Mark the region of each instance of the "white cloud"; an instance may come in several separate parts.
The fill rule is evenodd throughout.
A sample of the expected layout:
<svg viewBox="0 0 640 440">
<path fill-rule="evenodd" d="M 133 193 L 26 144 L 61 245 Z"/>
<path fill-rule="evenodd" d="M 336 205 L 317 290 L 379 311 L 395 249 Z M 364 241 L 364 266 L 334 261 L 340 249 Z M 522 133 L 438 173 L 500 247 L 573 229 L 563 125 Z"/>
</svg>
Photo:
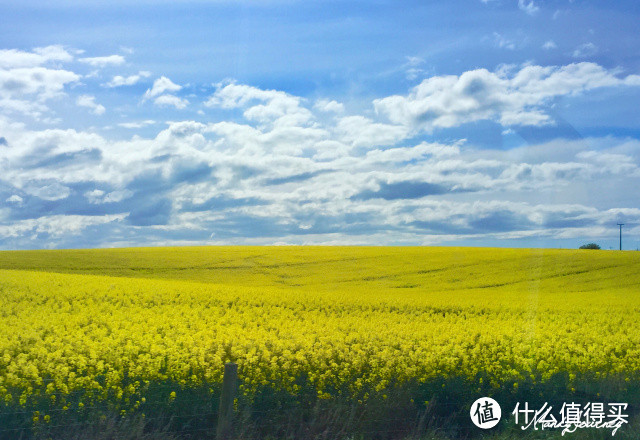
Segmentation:
<svg viewBox="0 0 640 440">
<path fill-rule="evenodd" d="M 232 83 L 218 83 L 216 92 L 205 102 L 206 106 L 228 109 L 244 107 L 248 107 L 244 113 L 245 118 L 264 124 L 272 123 L 282 126 L 302 125 L 310 121 L 313 117 L 312 113 L 301 105 L 301 98 L 277 90 L 263 90 L 255 87 Z"/>
<path fill-rule="evenodd" d="M 424 72 L 426 72 L 422 69 L 416 68 L 407 68 L 405 74 L 406 78 L 410 81 L 412 81 L 422 76 L 423 76 Z"/>
<path fill-rule="evenodd" d="M 18 68 L 7 70 L 0 70 L 0 96 L 7 98 L 15 98 L 27 95 L 36 95 L 36 99 L 43 101 L 51 98 L 57 95 L 64 89 L 65 85 L 79 80 L 80 76 L 70 71 L 49 69 L 42 67 L 35 67 L 31 68 Z"/>
<path fill-rule="evenodd" d="M 207 101 L 205 105 L 209 107 L 217 107 L 229 109 L 243 107 L 249 102 L 253 100 L 263 101 L 282 100 L 290 99 L 296 102 L 300 100 L 282 91 L 270 90 L 264 90 L 250 86 L 231 82 L 229 83 L 221 83 L 217 84 L 217 90 Z"/>
<path fill-rule="evenodd" d="M 155 124 L 157 122 L 153 120 L 142 120 L 144 121 L 133 122 L 119 123 L 118 126 L 120 126 L 124 128 L 132 129 L 136 129 Z"/>
<path fill-rule="evenodd" d="M 78 106 L 85 107 L 91 109 L 93 113 L 99 115 L 104 114 L 105 110 L 105 107 L 95 102 L 95 97 L 90 95 L 82 95 L 77 98 L 76 103 Z"/>
<path fill-rule="evenodd" d="M 597 46 L 590 42 L 583 44 L 579 46 L 573 51 L 572 56 L 575 58 L 586 58 L 595 55 L 598 51 Z"/>
<path fill-rule="evenodd" d="M 101 68 L 112 65 L 120 65 L 125 63 L 125 58 L 120 55 L 111 55 L 109 56 L 95 57 L 91 57 L 79 58 L 78 61 L 88 64 L 92 66 Z"/>
<path fill-rule="evenodd" d="M 503 35 L 497 32 L 494 32 L 493 35 L 495 44 L 498 48 L 502 48 L 506 49 L 513 50 L 517 47 L 514 41 L 507 38 Z"/>
<path fill-rule="evenodd" d="M 172 106 L 178 109 L 182 109 L 186 108 L 189 103 L 189 101 L 185 99 L 180 98 L 173 95 L 164 95 L 157 97 L 154 101 L 155 104 L 161 106 Z"/>
<path fill-rule="evenodd" d="M 418 160 L 424 160 L 430 156 L 438 159 L 448 157 L 460 155 L 460 147 L 457 145 L 451 145 L 423 142 L 418 145 L 410 147 L 401 147 L 391 148 L 384 150 L 375 149 L 367 152 L 366 157 L 361 160 L 368 164 L 372 164 L 376 163 L 383 164 L 387 164 L 407 162 Z"/>
<path fill-rule="evenodd" d="M 318 100 L 314 106 L 314 108 L 323 112 L 342 113 L 344 112 L 344 105 L 334 100 L 320 99 L 322 100 Z"/>
<path fill-rule="evenodd" d="M 14 49 L 6 49 L 0 50 L 0 68 L 4 69 L 15 68 L 40 66 L 51 61 L 68 62 L 73 61 L 73 56 L 60 45 L 54 45 L 52 46 L 43 47 L 33 49 L 33 52 L 27 52 Z"/>
<path fill-rule="evenodd" d="M 84 194 L 88 201 L 92 204 L 116 203 L 131 197 L 134 193 L 129 190 L 119 190 L 106 193 L 102 190 L 97 189 L 87 192 Z"/>
<path fill-rule="evenodd" d="M 539 8 L 535 3 L 534 0 L 518 0 L 518 7 L 525 12 L 530 15 L 534 15 L 538 12 Z"/>
<path fill-rule="evenodd" d="M 9 225 L 0 225 L 0 237 L 7 238 L 23 237 L 27 235 L 44 233 L 49 234 L 54 237 L 61 237 L 67 234 L 77 234 L 89 227 L 114 222 L 122 221 L 126 216 L 126 214 L 115 214 L 117 215 L 94 216 L 68 215 L 58 215 L 46 216 L 35 219 L 20 220 Z"/>
<path fill-rule="evenodd" d="M 143 79 L 148 77 L 152 74 L 147 71 L 141 71 L 135 75 L 131 75 L 126 77 L 118 75 L 114 76 L 112 80 L 104 85 L 107 87 L 114 88 L 116 87 L 135 85 Z"/>
<path fill-rule="evenodd" d="M 588 151 L 582 151 L 575 156 L 579 160 L 594 164 L 595 167 L 602 173 L 609 173 L 613 175 L 636 175 L 640 176 L 639 169 L 632 156 L 625 154 L 607 152 L 607 153 L 592 150 Z"/>
<path fill-rule="evenodd" d="M 408 80 L 412 81 L 425 74 L 425 70 L 419 67 L 425 63 L 425 61 L 423 58 L 416 56 L 406 56 L 407 61 L 403 67 L 405 70 L 405 75 Z"/>
<path fill-rule="evenodd" d="M 8 113 L 21 113 L 39 119 L 48 109 L 45 102 L 62 94 L 66 85 L 77 82 L 81 77 L 71 71 L 42 67 L 19 67 L 7 69 L 0 69 L 0 108 Z"/>
<path fill-rule="evenodd" d="M 340 119 L 337 124 L 336 131 L 341 141 L 350 144 L 355 147 L 371 147 L 383 145 L 393 145 L 408 135 L 407 129 L 402 126 L 376 123 L 369 119 L 362 116 L 348 116 Z"/>
<path fill-rule="evenodd" d="M 163 76 L 155 80 L 152 88 L 147 90 L 144 96 L 145 100 L 161 95 L 167 92 L 176 92 L 182 89 L 182 86 L 174 83 L 168 78 Z"/>
<path fill-rule="evenodd" d="M 426 62 L 425 61 L 422 57 L 414 56 L 408 56 L 406 57 L 407 61 L 407 65 L 412 66 L 414 67 L 422 64 Z"/>
<path fill-rule="evenodd" d="M 481 120 L 495 120 L 505 126 L 514 125 L 547 125 L 554 122 L 544 111 L 549 100 L 557 96 L 572 95 L 600 87 L 623 86 L 640 86 L 640 76 L 632 75 L 622 78 L 616 76 L 617 71 L 611 71 L 593 63 L 577 63 L 564 66 L 542 66 L 528 65 L 513 73 L 493 73 L 483 69 L 468 71 L 459 76 L 452 75 L 431 77 L 412 89 L 411 93 L 406 96 L 397 95 L 373 101 L 376 111 L 389 117 L 392 122 L 406 126 L 430 131 L 436 128 L 454 127 L 466 123 Z"/>
<path fill-rule="evenodd" d="M 101 203 L 102 197 L 104 196 L 105 192 L 105 191 L 97 189 L 91 191 L 89 191 L 84 194 L 87 199 L 88 199 L 90 203 Z"/>
<path fill-rule="evenodd" d="M 0 234 L 22 244 L 26 235 L 48 231 L 68 217 L 57 238 L 82 233 L 85 223 L 118 231 L 114 242 L 137 244 L 177 240 L 196 242 L 207 239 L 215 232 L 216 241 L 231 243 L 239 234 L 254 235 L 253 242 L 396 243 L 403 239 L 410 243 L 489 237 L 515 238 L 568 236 L 576 231 L 600 228 L 613 216 L 639 217 L 635 211 L 612 211 L 613 201 L 574 189 L 585 185 L 612 186 L 623 179 L 640 183 L 640 144 L 634 140 L 598 139 L 564 141 L 513 149 L 480 149 L 468 142 L 452 140 L 439 142 L 421 132 L 484 119 L 499 122 L 516 137 L 519 125 L 540 125 L 553 123 L 547 111 L 555 97 L 573 95 L 600 87 L 628 87 L 640 85 L 639 75 L 625 76 L 592 63 L 579 63 L 566 66 L 500 66 L 494 73 L 483 69 L 426 79 L 403 96 L 392 96 L 376 100 L 372 110 L 348 115 L 340 102 L 327 99 L 313 101 L 278 90 L 267 90 L 232 82 L 220 83 L 205 105 L 233 110 L 234 123 L 223 118 L 207 124 L 188 120 L 171 122 L 149 137 L 149 127 L 125 139 L 109 139 L 90 131 L 33 129 L 8 121 L 9 106 L 44 112 L 47 97 L 61 96 L 79 78 L 71 71 L 55 87 L 42 85 L 25 73 L 55 71 L 43 66 L 4 69 L 10 79 L 29 79 L 22 85 L 0 80 L 0 134 L 8 140 L 0 149 L 4 211 L 22 219 L 26 211 L 37 216 L 55 203 L 56 212 L 116 213 L 113 221 L 101 216 L 46 216 L 29 221 L 0 222 Z M 156 104 L 185 109 L 189 102 L 176 94 L 184 88 L 161 76 L 143 98 Z M 91 94 L 75 94 L 72 101 L 95 111 L 100 108 Z M 146 75 L 114 76 L 107 86 L 134 84 Z M 138 129 L 158 123 L 152 120 L 121 120 L 120 128 Z M 423 61 L 408 59 L 407 67 Z M 26 68 L 21 76 L 12 71 Z"/>
<path fill-rule="evenodd" d="M 558 47 L 557 46 L 556 43 L 552 40 L 547 40 L 542 46 L 543 49 L 548 50 L 554 49 Z"/>
<path fill-rule="evenodd" d="M 23 198 L 18 195 L 15 194 L 6 199 L 6 202 L 13 203 L 21 203 L 23 202 Z"/>
<path fill-rule="evenodd" d="M 427 241 L 496 237 L 503 239 L 566 235 L 580 227 L 599 228 L 613 215 L 636 216 L 635 212 L 612 212 L 606 207 L 596 209 L 585 203 L 591 196 L 569 203 L 536 203 L 540 198 L 552 200 L 562 188 L 636 175 L 640 152 L 640 144 L 589 139 L 509 150 L 478 150 L 464 143 L 420 143 L 410 146 L 396 145 L 407 131 L 360 116 L 341 117 L 336 128 L 304 127 L 262 127 L 226 122 L 206 125 L 192 121 L 173 122 L 153 139 L 132 138 L 124 141 L 108 141 L 97 135 L 66 130 L 26 132 L 18 127 L 10 130 L 0 127 L 20 149 L 0 149 L 0 161 L 8 166 L 5 179 L 18 185 L 19 190 L 46 200 L 61 200 L 70 194 L 75 182 L 95 182 L 94 190 L 84 192 L 85 210 L 100 209 L 97 205 L 111 204 L 110 209 L 145 205 L 147 187 L 153 188 L 151 195 L 172 200 L 173 213 L 167 223 L 153 226 L 156 239 L 172 240 L 160 231 L 202 231 L 208 238 L 214 224 L 243 229 L 234 219 L 259 218 L 252 228 L 259 228 L 255 240 L 270 240 L 259 235 L 261 221 L 278 231 L 281 225 L 291 225 L 276 237 L 270 232 L 273 241 L 309 240 L 318 242 L 371 240 L 374 235 L 380 243 L 397 243 L 401 236 L 410 243 L 428 235 Z M 11 226 L 34 233 L 36 223 L 22 224 L 14 223 L 0 227 L 6 237 Z M 224 228 L 217 227 L 216 241 L 229 242 Z M 516 194 L 517 203 L 506 200 L 504 193 Z M 244 205 L 244 200 L 260 200 L 260 206 Z M 200 180 L 192 178 L 204 172 L 213 174 Z M 120 213 L 121 227 L 126 230 L 125 213 Z M 99 148 L 100 154 L 87 150 L 87 144 Z M 351 146 L 367 146 L 367 152 L 354 150 Z M 289 235 L 292 228 L 305 236 Z M 58 163 L 53 158 L 75 158 Z"/>
<path fill-rule="evenodd" d="M 36 119 L 45 120 L 40 116 L 49 110 L 47 106 L 41 103 L 25 100 L 14 99 L 3 97 L 0 100 L 0 107 L 6 114 L 15 113 L 19 113 L 30 116 Z"/>
<path fill-rule="evenodd" d="M 40 186 L 36 183 L 31 184 L 24 188 L 23 187 L 24 191 L 31 195 L 35 196 L 41 199 L 49 201 L 53 201 L 63 199 L 69 196 L 71 192 L 70 188 L 57 182 L 54 182 L 49 184 Z"/>
</svg>

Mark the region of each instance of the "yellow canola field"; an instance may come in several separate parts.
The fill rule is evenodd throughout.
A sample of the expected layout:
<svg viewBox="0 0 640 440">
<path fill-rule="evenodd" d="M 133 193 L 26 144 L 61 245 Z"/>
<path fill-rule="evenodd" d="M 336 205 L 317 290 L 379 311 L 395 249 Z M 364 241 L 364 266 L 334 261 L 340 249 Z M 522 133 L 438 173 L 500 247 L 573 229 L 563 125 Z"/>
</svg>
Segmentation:
<svg viewBox="0 0 640 440">
<path fill-rule="evenodd" d="M 5 409 L 47 407 L 59 411 L 106 402 L 125 413 L 144 407 L 150 383 L 174 384 L 165 398 L 168 404 L 186 389 L 220 384 L 224 361 L 239 363 L 243 395 L 251 396 L 265 386 L 295 394 L 310 385 L 319 399 L 346 397 L 362 401 L 404 385 L 445 384 L 452 377 L 461 378 L 484 393 L 499 389 L 516 393 L 523 384 L 534 389 L 560 375 L 567 378 L 560 393 L 584 393 L 607 380 L 637 385 L 640 378 L 640 252 L 438 248 L 220 248 L 214 247 L 64 251 L 0 252 L 0 400 Z"/>
</svg>

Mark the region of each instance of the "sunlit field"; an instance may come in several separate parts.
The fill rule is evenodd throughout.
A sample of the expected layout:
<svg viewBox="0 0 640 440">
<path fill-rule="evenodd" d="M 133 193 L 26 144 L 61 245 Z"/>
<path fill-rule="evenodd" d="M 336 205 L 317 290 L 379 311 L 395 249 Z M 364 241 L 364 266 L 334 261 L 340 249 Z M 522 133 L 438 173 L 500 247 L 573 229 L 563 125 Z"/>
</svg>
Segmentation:
<svg viewBox="0 0 640 440">
<path fill-rule="evenodd" d="M 198 439 L 214 430 L 224 363 L 232 360 L 239 365 L 238 428 L 246 437 L 313 437 L 325 431 L 337 436 L 402 438 L 434 428 L 451 437 L 473 435 L 468 425 L 470 403 L 481 396 L 493 396 L 511 408 L 515 402 L 618 401 L 631 403 L 631 415 L 640 401 L 640 252 L 461 248 L 311 247 L 188 247 L 180 248 L 0 252 L 0 438 L 55 436 L 70 426 L 94 425 L 104 420 L 145 420 L 149 427 L 165 427 L 172 435 Z"/>
</svg>

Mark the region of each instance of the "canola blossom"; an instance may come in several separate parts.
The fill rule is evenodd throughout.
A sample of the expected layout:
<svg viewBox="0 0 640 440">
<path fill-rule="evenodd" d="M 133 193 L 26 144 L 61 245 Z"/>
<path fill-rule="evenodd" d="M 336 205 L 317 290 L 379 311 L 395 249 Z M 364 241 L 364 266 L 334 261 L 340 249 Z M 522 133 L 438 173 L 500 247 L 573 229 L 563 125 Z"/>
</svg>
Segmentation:
<svg viewBox="0 0 640 440">
<path fill-rule="evenodd" d="M 202 388 L 212 394 L 220 386 L 224 362 L 233 361 L 240 365 L 241 396 L 249 400 L 266 388 L 296 396 L 311 389 L 315 400 L 345 399 L 361 403 L 373 398 L 384 398 L 401 386 L 424 405 L 434 389 L 447 387 L 451 378 L 462 380 L 470 390 L 489 395 L 493 393 L 548 392 L 550 383 L 562 386 L 554 391 L 563 396 L 594 396 L 609 392 L 633 393 L 640 381 L 640 254 L 630 252 L 441 248 L 203 247 L 66 251 L 2 252 L 0 261 L 0 414 L 26 410 L 36 423 L 52 423 L 69 411 L 80 411 L 85 407 L 107 408 L 124 414 L 144 412 L 151 402 L 169 407 L 188 390 Z M 168 384 L 159 398 L 153 384 Z"/>
</svg>

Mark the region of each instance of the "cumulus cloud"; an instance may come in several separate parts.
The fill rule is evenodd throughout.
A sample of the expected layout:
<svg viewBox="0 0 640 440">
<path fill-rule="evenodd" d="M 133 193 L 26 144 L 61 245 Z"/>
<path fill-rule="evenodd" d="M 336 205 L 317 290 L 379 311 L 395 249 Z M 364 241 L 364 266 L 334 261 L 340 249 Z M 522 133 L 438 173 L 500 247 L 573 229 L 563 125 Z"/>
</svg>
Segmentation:
<svg viewBox="0 0 640 440">
<path fill-rule="evenodd" d="M 46 216 L 35 219 L 29 219 L 16 222 L 10 225 L 4 225 L 0 224 L 0 237 L 7 238 L 26 236 L 36 239 L 38 234 L 46 234 L 54 237 L 59 237 L 69 234 L 77 234 L 91 226 L 120 221 L 125 218 L 125 214 L 117 215 L 93 216 L 65 215 Z"/>
<path fill-rule="evenodd" d="M 417 86 L 406 96 L 397 95 L 375 100 L 374 105 L 378 112 L 387 116 L 394 123 L 409 127 L 430 131 L 434 129 L 458 126 L 465 123 L 481 120 L 493 120 L 505 126 L 520 125 L 538 126 L 552 124 L 554 120 L 545 112 L 545 108 L 552 98 L 567 95 L 573 95 L 586 91 L 602 87 L 625 86 L 640 86 L 640 76 L 636 75 L 618 77 L 615 71 L 608 70 L 596 64 L 584 62 L 562 66 L 550 66 L 546 67 L 533 65 L 524 66 L 519 71 L 509 74 L 494 73 L 484 69 L 468 71 L 460 75 L 436 76 L 425 80 Z"/>
<path fill-rule="evenodd" d="M 409 147 L 401 147 L 389 148 L 384 150 L 376 149 L 367 152 L 365 157 L 362 160 L 363 163 L 372 163 L 387 164 L 409 162 L 415 161 L 431 157 L 441 159 L 448 157 L 454 157 L 460 155 L 460 143 L 451 145 L 445 144 L 423 142 L 417 145 Z"/>
<path fill-rule="evenodd" d="M 167 92 L 176 92 L 181 90 L 183 86 L 173 83 L 168 77 L 162 76 L 154 81 L 153 86 L 145 92 L 144 99 L 149 99 L 163 94 Z"/>
<path fill-rule="evenodd" d="M 82 95 L 77 98 L 76 103 L 79 106 L 89 108 L 94 114 L 99 115 L 103 114 L 106 110 L 105 107 L 95 102 L 95 97 L 90 95 Z"/>
<path fill-rule="evenodd" d="M 144 121 L 119 123 L 118 126 L 125 128 L 132 129 L 138 129 L 147 126 L 152 125 L 156 123 L 156 121 L 152 120 L 142 120 Z"/>
<path fill-rule="evenodd" d="M 334 100 L 321 99 L 315 103 L 314 108 L 323 112 L 340 113 L 344 113 L 344 105 Z"/>
<path fill-rule="evenodd" d="M 29 95 L 37 95 L 36 98 L 41 101 L 52 98 L 61 92 L 67 84 L 77 81 L 80 77 L 76 74 L 70 71 L 49 69 L 41 67 L 36 67 L 32 68 L 19 68 L 7 70 L 0 70 L 0 92 L 3 97 L 14 98 Z"/>
<path fill-rule="evenodd" d="M 341 141 L 350 144 L 355 147 L 370 147 L 382 145 L 393 145 L 408 135 L 407 129 L 403 126 L 377 123 L 363 116 L 347 116 L 339 119 L 336 129 Z"/>
<path fill-rule="evenodd" d="M 262 101 L 283 100 L 292 102 L 292 104 L 297 104 L 300 99 L 281 91 L 271 90 L 265 90 L 250 86 L 233 82 L 227 83 L 218 83 L 216 92 L 209 98 L 205 104 L 209 107 L 217 107 L 231 109 L 245 106 L 248 102 L 253 100 Z"/>
<path fill-rule="evenodd" d="M 89 130 L 33 128 L 11 120 L 6 109 L 0 115 L 0 199 L 5 200 L 0 219 L 0 247 L 32 247 L 32 236 L 56 244 L 104 245 L 102 237 L 111 244 L 240 243 L 269 244 L 278 242 L 307 243 L 407 244 L 449 242 L 461 239 L 522 239 L 534 237 L 569 237 L 602 232 L 613 219 L 640 225 L 640 212 L 634 208 L 619 209 L 607 190 L 579 192 L 579 187 L 615 188 L 620 181 L 640 184 L 640 142 L 633 139 L 598 138 L 569 140 L 559 139 L 527 147 L 481 148 L 469 141 L 425 136 L 423 132 L 483 120 L 497 121 L 514 135 L 524 126 L 542 126 L 554 123 L 549 108 L 555 98 L 583 93 L 602 87 L 637 87 L 640 79 L 587 62 L 561 66 L 501 66 L 495 72 L 479 69 L 455 75 L 429 77 L 403 95 L 383 97 L 361 113 L 349 113 L 339 101 L 326 99 L 314 101 L 279 90 L 267 90 L 231 81 L 219 83 L 204 104 L 213 109 L 211 122 L 183 120 L 152 128 L 157 121 L 143 118 L 121 119 L 112 124 L 135 131 L 129 139 L 113 139 Z M 41 65 L 5 68 L 0 75 L 1 102 L 14 101 L 44 107 L 50 97 L 62 96 L 80 77 L 43 61 Z M 185 108 L 190 102 L 176 95 L 184 88 L 163 76 L 155 80 L 143 98 L 159 106 Z M 97 113 L 100 108 L 92 94 L 75 92 L 72 101 Z M 111 86 L 139 82 L 143 73 L 113 78 Z M 1 76 L 22 69 L 22 75 Z"/>
<path fill-rule="evenodd" d="M 245 108 L 244 115 L 247 119 L 263 124 L 276 124 L 282 126 L 303 125 L 309 122 L 313 117 L 312 113 L 302 105 L 302 99 L 281 91 L 271 90 L 265 90 L 246 85 L 231 82 L 217 84 L 217 90 L 204 104 L 209 107 L 216 107 L 224 109 Z"/>
<path fill-rule="evenodd" d="M 99 189 L 95 189 L 87 192 L 84 195 L 89 202 L 89 203 L 94 204 L 115 203 L 120 202 L 133 196 L 135 194 L 129 190 L 119 190 L 113 191 L 108 193 Z"/>
<path fill-rule="evenodd" d="M 172 106 L 178 109 L 182 109 L 186 108 L 189 103 L 189 101 L 185 99 L 177 97 L 173 95 L 164 95 L 157 97 L 154 101 L 155 104 L 161 106 Z"/>
<path fill-rule="evenodd" d="M 135 85 L 143 79 L 148 77 L 152 74 L 147 71 L 141 71 L 137 73 L 139 74 L 131 75 L 126 77 L 118 75 L 114 76 L 111 81 L 105 84 L 106 87 L 115 88 L 115 87 L 128 86 Z"/>
<path fill-rule="evenodd" d="M 110 56 L 90 57 L 79 58 L 78 61 L 88 64 L 94 67 L 102 68 L 108 66 L 112 66 L 121 65 L 125 63 L 125 58 L 120 55 L 108 55 Z"/>
<path fill-rule="evenodd" d="M 55 64 L 72 61 L 73 57 L 64 47 L 57 45 L 34 49 L 30 52 L 13 49 L 5 50 L 0 50 L 0 108 L 6 115 L 15 113 L 27 115 L 37 119 L 46 120 L 42 115 L 49 110 L 45 102 L 62 94 L 66 86 L 77 82 L 81 77 L 75 73 L 61 68 Z"/>
<path fill-rule="evenodd" d="M 62 46 L 58 45 L 35 48 L 32 52 L 28 52 L 14 49 L 6 49 L 0 50 L 0 69 L 34 67 L 42 65 L 52 61 L 65 62 L 69 62 L 73 60 L 73 56 Z"/>
<path fill-rule="evenodd" d="M 23 198 L 18 195 L 15 194 L 6 199 L 6 202 L 13 203 L 21 203 L 23 200 Z"/>
<path fill-rule="evenodd" d="M 620 210 L 616 209 L 599 210 L 588 206 L 577 204 L 566 204 L 546 205 L 507 201 L 469 202 L 460 203 L 444 201 L 426 203 L 414 212 L 415 217 L 407 216 L 402 220 L 418 228 L 435 234 L 445 221 L 449 226 L 449 233 L 492 236 L 504 239 L 525 238 L 534 236 L 563 238 L 584 236 L 601 237 L 607 233 L 607 224 L 620 215 Z M 626 209 L 623 215 L 637 222 L 640 218 L 640 209 Z"/>
<path fill-rule="evenodd" d="M 0 226 L 12 240 L 46 229 L 52 215 L 74 218 L 78 213 L 94 227 L 111 227 L 110 215 L 134 243 L 146 243 L 150 228 L 167 243 L 183 240 L 207 241 L 213 232 L 220 244 L 245 240 L 266 244 L 281 241 L 322 243 L 332 241 L 368 243 L 392 243 L 403 237 L 409 243 L 479 237 L 521 238 L 566 236 L 570 231 L 603 228 L 612 217 L 623 216 L 630 223 L 640 219 L 636 212 L 592 207 L 585 203 L 591 196 L 573 204 L 535 203 L 542 193 L 548 195 L 581 183 L 639 177 L 640 142 L 608 140 L 562 141 L 520 150 L 480 150 L 462 142 L 397 145 L 405 131 L 395 132 L 394 126 L 378 126 L 368 118 L 341 117 L 342 128 L 351 127 L 352 132 L 310 127 L 257 127 L 229 122 L 206 124 L 190 121 L 174 122 L 150 139 L 134 138 L 127 141 L 109 141 L 97 135 L 67 130 L 27 131 L 19 129 L 11 134 L 11 142 L 21 146 L 20 150 L 0 149 L 0 161 L 8 165 L 4 180 L 18 186 L 0 195 L 6 200 L 19 193 L 22 200 L 7 204 L 11 221 L 0 222 Z M 516 193 L 520 203 L 504 201 L 503 192 Z M 359 152 L 352 147 L 366 145 L 366 152 Z M 357 133 L 365 133 L 364 141 L 356 141 Z M 45 212 L 28 221 L 22 217 Z M 97 146 L 99 151 L 87 150 L 87 145 Z"/>
<path fill-rule="evenodd" d="M 71 192 L 70 188 L 58 182 L 54 182 L 42 185 L 38 182 L 34 182 L 22 189 L 29 194 L 48 201 L 53 201 L 63 199 L 69 196 Z"/>
<path fill-rule="evenodd" d="M 47 111 L 46 101 L 61 95 L 66 86 L 79 80 L 80 76 L 71 71 L 38 66 L 36 67 L 18 67 L 4 69 L 0 68 L 0 108 L 9 113 L 22 113 L 37 118 Z"/>
</svg>

